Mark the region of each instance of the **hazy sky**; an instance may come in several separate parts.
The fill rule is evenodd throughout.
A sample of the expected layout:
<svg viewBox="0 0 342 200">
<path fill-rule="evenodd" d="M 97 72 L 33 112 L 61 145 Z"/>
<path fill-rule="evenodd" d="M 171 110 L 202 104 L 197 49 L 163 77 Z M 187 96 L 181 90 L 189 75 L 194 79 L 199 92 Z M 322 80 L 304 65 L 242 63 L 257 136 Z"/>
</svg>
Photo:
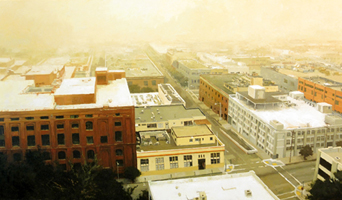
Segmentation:
<svg viewBox="0 0 342 200">
<path fill-rule="evenodd" d="M 261 41 L 281 40 L 291 38 L 302 38 L 326 40 L 341 39 L 342 23 L 342 0 L 336 0 L 195 0 L 71 0 L 67 1 L 37 0 L 14 1 L 6 0 L 0 0 L 0 44 L 7 46 L 15 45 L 40 47 L 57 46 L 72 44 L 76 45 L 85 43 L 92 44 L 108 41 L 121 41 L 119 42 L 142 40 L 148 41 L 195 40 L 254 40 Z"/>
</svg>

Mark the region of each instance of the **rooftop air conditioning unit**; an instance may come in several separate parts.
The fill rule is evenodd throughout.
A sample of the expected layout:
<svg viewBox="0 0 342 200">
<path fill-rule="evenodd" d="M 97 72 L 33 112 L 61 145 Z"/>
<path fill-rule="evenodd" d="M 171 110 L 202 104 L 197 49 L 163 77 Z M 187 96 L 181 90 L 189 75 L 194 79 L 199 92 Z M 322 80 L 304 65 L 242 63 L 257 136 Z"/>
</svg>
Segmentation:
<svg viewBox="0 0 342 200">
<path fill-rule="evenodd" d="M 252 194 L 251 190 L 245 190 L 245 194 L 247 197 L 252 196 Z"/>
</svg>

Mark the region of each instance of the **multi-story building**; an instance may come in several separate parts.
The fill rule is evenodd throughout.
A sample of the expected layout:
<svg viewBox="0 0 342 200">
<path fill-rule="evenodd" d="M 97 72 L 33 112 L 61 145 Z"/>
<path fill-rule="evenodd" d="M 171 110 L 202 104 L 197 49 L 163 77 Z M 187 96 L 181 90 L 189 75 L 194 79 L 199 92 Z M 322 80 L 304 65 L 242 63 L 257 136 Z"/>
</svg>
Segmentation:
<svg viewBox="0 0 342 200">
<path fill-rule="evenodd" d="M 229 95 L 239 91 L 247 91 L 249 85 L 263 85 L 266 89 L 266 91 L 278 91 L 278 86 L 271 81 L 265 80 L 259 76 L 254 76 L 235 74 L 226 74 L 224 75 L 201 75 L 200 77 L 199 100 L 212 109 L 215 113 L 220 114 L 222 118 L 226 120 L 228 115 L 228 103 Z"/>
<path fill-rule="evenodd" d="M 150 196 L 152 200 L 173 200 L 178 199 L 205 200 L 209 200 L 213 199 L 217 200 L 234 199 L 252 199 L 275 200 L 280 200 L 253 171 L 243 173 L 229 174 L 222 175 L 188 178 L 159 181 L 151 181 L 148 183 Z"/>
<path fill-rule="evenodd" d="M 168 130 L 176 126 L 190 126 L 196 124 L 210 124 L 203 113 L 197 108 L 186 109 L 183 105 L 166 105 L 162 106 L 155 106 L 135 107 L 135 128 L 137 132 L 146 131 L 153 131 Z"/>
<path fill-rule="evenodd" d="M 320 77 L 301 77 L 303 78 L 298 78 L 298 90 L 304 93 L 305 98 L 314 102 L 325 102 L 331 104 L 334 111 L 341 113 L 342 113 L 342 84 L 341 82 L 337 82 L 326 78 Z"/>
<path fill-rule="evenodd" d="M 298 89 L 298 78 L 292 75 L 290 75 L 284 74 L 278 71 L 277 68 L 265 67 L 261 67 L 261 70 L 260 75 L 263 77 L 273 81 L 279 86 L 279 90 L 286 92 L 297 91 Z"/>
<path fill-rule="evenodd" d="M 14 81 L 6 81 L 0 82 L 0 87 L 3 88 L 0 92 L 0 152 L 7 155 L 9 161 L 21 161 L 27 151 L 41 149 L 46 161 L 53 164 L 58 163 L 66 169 L 70 169 L 69 161 L 78 167 L 85 162 L 92 162 L 96 156 L 102 166 L 108 168 L 112 167 L 122 173 L 125 167 L 136 166 L 136 142 L 134 118 L 134 109 L 126 79 L 121 77 L 111 80 L 101 72 L 97 73 L 97 77 L 85 78 L 64 79 L 60 85 L 50 89 L 37 91 L 29 88 L 35 85 L 34 80 Z"/>
<path fill-rule="evenodd" d="M 140 145 L 137 149 L 137 156 L 138 168 L 144 176 L 180 172 L 218 168 L 222 171 L 224 171 L 224 152 L 225 150 L 224 145 L 213 133 L 207 125 L 197 125 L 195 126 L 172 127 L 170 134 L 165 131 L 144 132 L 140 132 L 141 141 Z"/>
<path fill-rule="evenodd" d="M 253 144 L 257 146 L 267 153 L 271 157 L 276 158 L 289 157 L 292 151 L 292 155 L 299 155 L 300 149 L 306 145 L 310 145 L 315 153 L 321 147 L 334 146 L 336 142 L 342 140 L 342 117 L 331 114 L 332 110 L 330 105 L 326 103 L 319 103 L 316 108 L 309 105 L 304 101 L 304 94 L 297 91 L 291 92 L 289 96 L 287 94 L 278 92 L 274 93 L 266 93 L 264 88 L 259 85 L 249 86 L 248 92 L 240 92 L 230 95 L 229 100 L 228 121 L 236 131 Z"/>
<path fill-rule="evenodd" d="M 328 180 L 330 179 L 334 179 L 335 177 L 334 173 L 339 172 L 337 171 L 342 171 L 342 147 L 330 147 L 326 148 L 318 149 L 317 154 L 316 164 L 314 176 L 314 181 L 318 179 L 322 181 Z"/>
</svg>

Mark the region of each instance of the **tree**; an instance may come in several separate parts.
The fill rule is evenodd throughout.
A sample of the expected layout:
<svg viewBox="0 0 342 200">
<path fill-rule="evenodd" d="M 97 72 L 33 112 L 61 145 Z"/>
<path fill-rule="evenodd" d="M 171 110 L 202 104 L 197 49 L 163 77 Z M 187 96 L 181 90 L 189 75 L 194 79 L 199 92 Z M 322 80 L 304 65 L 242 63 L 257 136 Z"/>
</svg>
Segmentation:
<svg viewBox="0 0 342 200">
<path fill-rule="evenodd" d="M 304 159 L 305 161 L 307 157 L 313 155 L 313 152 L 310 146 L 308 145 L 305 146 L 301 149 L 299 153 L 304 157 Z"/>
<path fill-rule="evenodd" d="M 141 173 L 137 168 L 133 167 L 127 167 L 126 169 L 125 167 L 124 176 L 124 177 L 130 180 L 132 181 L 130 182 L 134 182 L 136 178 L 140 176 L 141 174 Z"/>
<path fill-rule="evenodd" d="M 130 93 L 140 93 L 140 86 L 138 85 L 132 84 L 134 85 L 129 85 L 128 88 L 129 86 Z"/>
<path fill-rule="evenodd" d="M 151 92 L 155 92 L 152 88 L 148 87 L 145 87 L 141 88 L 140 92 L 144 93 Z"/>
<path fill-rule="evenodd" d="M 328 179 L 324 181 L 317 179 L 312 185 L 311 183 L 310 195 L 308 195 L 308 199 L 311 200 L 337 200 L 341 199 L 342 193 L 342 183 L 341 179 Z M 336 174 L 335 172 L 335 177 L 342 177 L 342 172 L 337 172 Z"/>
</svg>

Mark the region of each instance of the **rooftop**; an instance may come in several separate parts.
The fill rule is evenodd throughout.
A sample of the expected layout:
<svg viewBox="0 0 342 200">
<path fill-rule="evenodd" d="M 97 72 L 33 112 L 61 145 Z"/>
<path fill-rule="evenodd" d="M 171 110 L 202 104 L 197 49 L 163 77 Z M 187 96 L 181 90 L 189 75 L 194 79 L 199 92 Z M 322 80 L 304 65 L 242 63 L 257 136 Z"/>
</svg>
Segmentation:
<svg viewBox="0 0 342 200">
<path fill-rule="evenodd" d="M 207 69 L 209 68 L 198 61 L 196 60 L 179 60 L 180 64 L 181 63 L 190 69 Z"/>
<path fill-rule="evenodd" d="M 13 59 L 11 58 L 0 58 L 0 63 L 6 63 L 11 61 Z"/>
<path fill-rule="evenodd" d="M 187 109 L 182 105 L 162 105 L 160 106 L 154 106 L 140 107 L 136 107 L 135 110 L 135 116 L 136 124 L 140 123 L 153 122 L 161 122 L 171 120 L 175 120 L 192 118 L 199 119 L 205 119 L 205 115 L 201 112 L 199 108 L 195 108 Z M 152 117 L 155 116 L 154 118 Z"/>
<path fill-rule="evenodd" d="M 131 96 L 134 106 L 149 106 L 162 105 L 163 103 L 161 99 L 159 97 L 159 93 L 157 92 L 149 93 L 132 93 Z"/>
<path fill-rule="evenodd" d="M 225 83 L 233 81 L 233 79 L 238 77 L 241 75 L 233 74 L 228 74 L 224 75 L 201 75 L 202 78 L 206 80 L 211 84 L 223 91 L 227 94 L 233 94 L 235 93 L 230 90 L 228 90 L 225 86 L 224 87 Z"/>
<path fill-rule="evenodd" d="M 328 87 L 333 89 L 342 91 L 341 88 L 342 90 L 342 82 L 338 82 L 333 80 L 322 77 L 316 76 L 313 76 L 309 77 L 304 77 L 302 78 L 308 80 L 317 84 L 319 84 L 323 86 Z"/>
<path fill-rule="evenodd" d="M 217 144 L 216 143 L 212 144 L 197 144 L 185 145 L 177 146 L 175 142 L 171 137 L 170 134 L 165 131 L 150 131 L 146 132 L 141 132 L 139 133 L 141 138 L 140 149 L 136 150 L 141 153 L 145 152 L 154 151 L 158 151 L 178 149 L 202 148 L 213 147 L 217 146 Z M 222 144 L 220 141 L 219 145 L 221 146 Z M 199 125 L 202 126 L 207 126 L 205 125 Z M 193 127 L 191 126 L 185 126 L 188 127 Z"/>
<path fill-rule="evenodd" d="M 319 111 L 315 108 L 307 104 L 302 100 L 297 100 L 287 96 L 285 101 L 274 106 L 265 106 L 267 107 L 262 106 L 256 109 L 244 100 L 241 100 L 235 97 L 231 96 L 229 97 L 245 107 L 251 112 L 263 120 L 267 123 L 273 120 L 277 120 L 284 125 L 284 129 L 288 129 L 312 127 L 322 127 L 326 126 L 325 119 L 326 114 Z M 276 99 L 275 101 L 274 98 L 269 98 L 272 100 L 268 103 L 276 103 Z M 245 91 L 245 95 L 248 96 L 246 93 Z M 266 100 L 259 100 L 264 101 Z M 260 101 L 256 100 L 254 101 Z"/>
<path fill-rule="evenodd" d="M 94 77 L 89 77 L 87 78 L 80 78 L 64 79 L 62 82 L 62 83 L 58 89 L 56 90 L 55 95 L 66 95 L 85 94 L 94 94 L 95 92 L 95 86 L 96 78 Z"/>
<path fill-rule="evenodd" d="M 125 70 L 127 79 L 128 78 L 140 77 L 144 77 L 149 76 L 147 77 L 156 76 L 163 76 L 163 75 L 153 64 L 149 59 L 139 59 L 133 60 L 119 59 L 111 65 L 106 67 L 110 70 Z"/>
<path fill-rule="evenodd" d="M 245 173 L 229 174 L 222 175 L 201 177 L 181 179 L 158 181 L 149 181 L 149 185 L 151 196 L 153 200 L 183 200 L 194 199 L 200 195 L 200 192 L 204 192 L 208 200 L 215 199 L 215 200 L 238 199 L 249 199 L 278 200 L 279 198 L 262 182 L 258 176 L 256 176 L 254 171 L 250 171 Z"/>
<path fill-rule="evenodd" d="M 325 148 L 319 149 L 321 152 L 326 154 L 332 158 L 333 158 L 334 161 L 340 164 L 342 164 L 342 147 L 327 147 L 329 148 Z"/>
<path fill-rule="evenodd" d="M 209 135 L 213 135 L 213 134 L 206 125 L 201 125 L 199 126 L 189 126 L 175 127 L 171 128 L 173 129 L 175 134 L 177 138 L 183 137 L 200 136 Z"/>
<path fill-rule="evenodd" d="M 247 99 L 249 99 L 247 100 L 256 104 L 267 104 L 278 103 L 283 102 L 273 96 L 279 95 L 283 95 L 287 93 L 277 92 L 265 92 L 265 99 L 254 99 L 253 97 L 249 96 L 247 91 L 241 91 L 243 92 L 238 92 L 240 95 Z M 253 85 L 249 87 L 251 87 L 255 89 L 260 89 L 265 88 L 257 85 Z M 254 87 L 255 86 L 257 87 Z"/>
<path fill-rule="evenodd" d="M 28 75 L 36 75 L 47 74 L 56 73 L 61 70 L 64 66 L 62 65 L 47 65 L 43 64 L 45 65 L 32 66 L 31 70 L 25 74 Z"/>
</svg>

